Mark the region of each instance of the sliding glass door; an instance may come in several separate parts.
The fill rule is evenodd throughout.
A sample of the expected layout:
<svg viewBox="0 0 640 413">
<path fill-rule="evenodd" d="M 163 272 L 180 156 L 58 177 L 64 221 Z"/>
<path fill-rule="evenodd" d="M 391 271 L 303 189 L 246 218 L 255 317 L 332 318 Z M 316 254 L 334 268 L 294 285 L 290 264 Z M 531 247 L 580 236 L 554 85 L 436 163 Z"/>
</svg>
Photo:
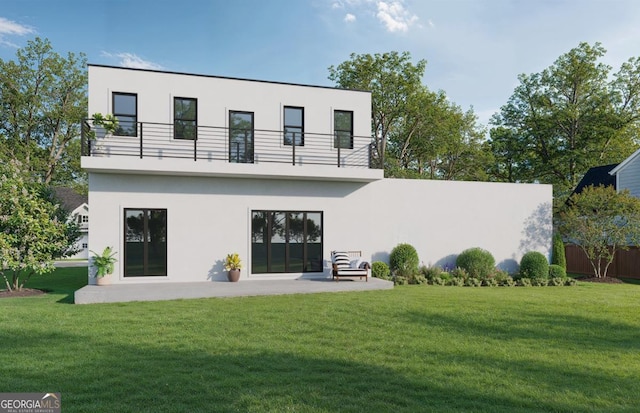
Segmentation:
<svg viewBox="0 0 640 413">
<path fill-rule="evenodd" d="M 153 276 L 167 276 L 167 209 L 124 209 L 125 238 L 124 259 L 124 277 Z"/>
<path fill-rule="evenodd" d="M 252 211 L 252 273 L 280 273 L 323 272 L 322 257 L 322 212 L 284 211 Z"/>
</svg>

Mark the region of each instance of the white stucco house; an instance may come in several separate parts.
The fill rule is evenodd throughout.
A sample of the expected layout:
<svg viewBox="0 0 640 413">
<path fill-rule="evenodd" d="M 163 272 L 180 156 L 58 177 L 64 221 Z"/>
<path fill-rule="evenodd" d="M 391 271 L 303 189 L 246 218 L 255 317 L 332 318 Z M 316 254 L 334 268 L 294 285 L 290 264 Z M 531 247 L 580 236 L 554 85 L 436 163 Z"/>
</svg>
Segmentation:
<svg viewBox="0 0 640 413">
<path fill-rule="evenodd" d="M 639 149 L 611 170 L 609 174 L 615 178 L 615 188 L 619 191 L 626 189 L 629 190 L 630 194 L 636 197 L 640 197 L 640 149 Z"/>
<path fill-rule="evenodd" d="M 69 219 L 73 221 L 78 225 L 79 233 L 79 237 L 76 241 L 73 247 L 76 253 L 67 257 L 71 259 L 88 259 L 89 254 L 88 245 L 89 208 L 87 195 L 82 194 L 72 188 L 66 187 L 53 187 L 53 194 L 57 201 L 69 214 Z"/>
<path fill-rule="evenodd" d="M 331 277 L 330 255 L 332 250 L 360 250 L 365 261 L 386 260 L 393 247 L 405 241 L 415 246 L 424 264 L 452 265 L 458 253 L 469 247 L 481 247 L 491 251 L 502 268 L 513 271 L 524 251 L 539 250 L 548 256 L 551 244 L 552 186 L 540 185 L 385 179 L 382 170 L 370 168 L 371 118 L 371 94 L 365 91 L 137 69 L 89 65 L 89 113 L 114 114 L 120 122 L 114 135 L 95 127 L 96 140 L 85 140 L 81 165 L 89 174 L 89 202 L 92 209 L 90 249 L 97 252 L 110 245 L 119 253 L 113 283 L 225 281 L 223 261 L 227 253 L 238 252 L 244 262 L 241 279 Z M 88 120 L 84 130 L 93 128 Z"/>
</svg>

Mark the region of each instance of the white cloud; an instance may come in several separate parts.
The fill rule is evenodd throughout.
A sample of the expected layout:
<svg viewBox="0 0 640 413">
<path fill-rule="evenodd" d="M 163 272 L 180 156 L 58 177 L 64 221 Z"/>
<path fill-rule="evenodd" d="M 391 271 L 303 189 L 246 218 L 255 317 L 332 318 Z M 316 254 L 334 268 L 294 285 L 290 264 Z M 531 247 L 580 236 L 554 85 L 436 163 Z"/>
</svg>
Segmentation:
<svg viewBox="0 0 640 413">
<path fill-rule="evenodd" d="M 418 17 L 406 10 L 402 1 L 390 1 L 392 2 L 379 1 L 377 4 L 377 17 L 386 27 L 389 32 L 407 32 L 412 25 L 418 20 Z"/>
<path fill-rule="evenodd" d="M 121 66 L 129 68 L 148 69 L 157 70 L 164 69 L 161 65 L 145 60 L 137 55 L 132 53 L 111 53 L 102 51 L 102 55 L 109 58 L 118 59 Z"/>
<path fill-rule="evenodd" d="M 356 16 L 350 13 L 347 13 L 344 18 L 344 21 L 350 23 L 348 22 L 352 22 L 356 21 Z"/>
<path fill-rule="evenodd" d="M 13 47 L 19 47 L 8 39 L 7 40 L 7 36 L 23 36 L 35 33 L 35 29 L 25 25 L 20 24 L 2 17 L 0 17 L 0 45 L 3 45 Z"/>
</svg>

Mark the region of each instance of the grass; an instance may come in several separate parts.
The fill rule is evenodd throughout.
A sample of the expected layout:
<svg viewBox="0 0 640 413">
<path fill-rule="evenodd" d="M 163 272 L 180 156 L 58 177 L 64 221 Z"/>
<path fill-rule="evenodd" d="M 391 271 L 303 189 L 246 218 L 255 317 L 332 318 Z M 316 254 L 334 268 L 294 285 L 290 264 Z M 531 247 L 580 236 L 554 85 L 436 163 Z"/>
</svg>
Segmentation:
<svg viewBox="0 0 640 413">
<path fill-rule="evenodd" d="M 71 292 L 85 283 L 85 268 L 65 268 L 50 276 L 34 278 L 30 286 L 52 290 L 46 296 L 0 299 L 0 392 L 61 392 L 64 412 L 385 412 L 635 412 L 640 388 L 640 285 L 580 284 L 576 287 L 476 288 L 405 286 L 383 291 L 87 305 L 71 305 Z"/>
</svg>

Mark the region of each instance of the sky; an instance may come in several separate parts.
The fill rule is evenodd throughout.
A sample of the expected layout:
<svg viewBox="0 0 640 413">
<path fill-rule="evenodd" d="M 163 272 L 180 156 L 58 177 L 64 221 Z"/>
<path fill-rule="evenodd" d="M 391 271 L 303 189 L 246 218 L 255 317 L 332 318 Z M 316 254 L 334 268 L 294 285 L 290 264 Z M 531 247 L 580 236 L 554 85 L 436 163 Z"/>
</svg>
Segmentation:
<svg viewBox="0 0 640 413">
<path fill-rule="evenodd" d="M 325 86 L 335 86 L 328 78 L 328 67 L 348 60 L 351 53 L 362 54 L 409 51 L 415 64 L 424 58 L 427 62 L 423 83 L 432 91 L 443 90 L 450 100 L 465 110 L 472 108 L 483 126 L 506 103 L 519 83 L 517 75 L 538 73 L 552 65 L 557 58 L 584 42 L 600 42 L 608 52 L 601 62 L 612 66 L 614 73 L 628 58 L 640 56 L 640 0 L 230 0 L 3 0 L 0 4 L 0 59 L 14 59 L 16 51 L 36 37 L 48 38 L 57 54 L 84 52 L 89 63 Z"/>
</svg>

